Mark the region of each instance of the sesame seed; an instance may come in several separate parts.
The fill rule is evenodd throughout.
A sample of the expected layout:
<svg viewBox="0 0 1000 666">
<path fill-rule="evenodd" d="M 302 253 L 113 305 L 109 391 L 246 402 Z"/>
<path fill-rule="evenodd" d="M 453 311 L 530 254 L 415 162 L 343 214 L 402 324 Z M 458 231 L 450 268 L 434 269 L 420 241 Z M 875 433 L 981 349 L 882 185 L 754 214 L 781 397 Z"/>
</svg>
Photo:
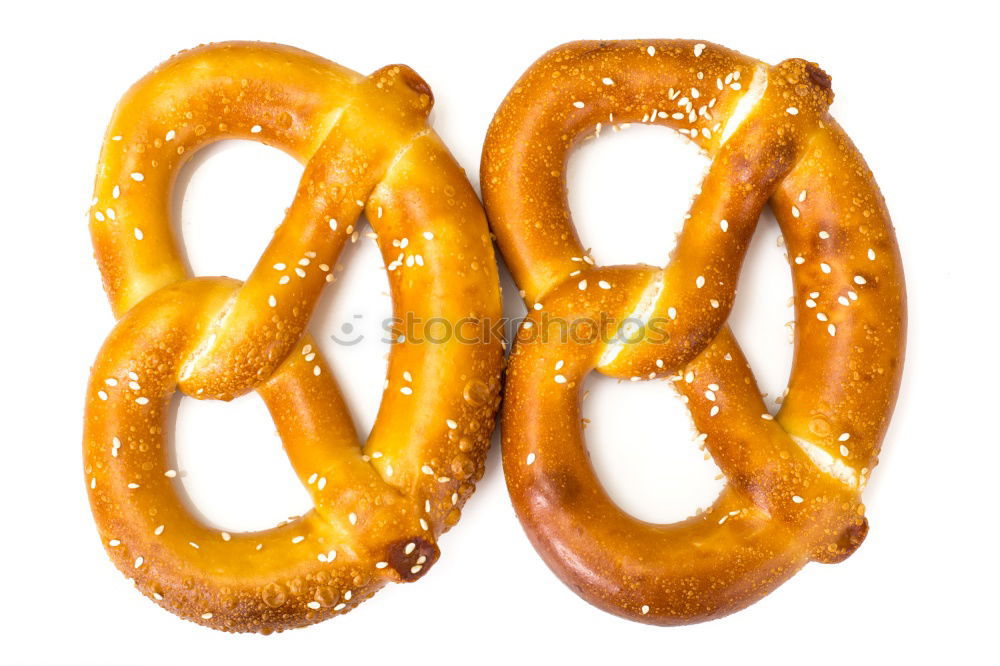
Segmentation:
<svg viewBox="0 0 1000 666">
<path fill-rule="evenodd" d="M 606 290 L 608 290 L 611 288 L 611 284 L 608 282 L 604 280 L 600 280 L 598 283 L 599 288 Z"/>
<path fill-rule="evenodd" d="M 335 231 L 337 230 L 338 226 L 337 220 L 333 218 L 330 218 L 329 223 L 330 228 Z"/>
<path fill-rule="evenodd" d="M 573 102 L 573 107 L 580 109 L 584 108 L 585 104 L 583 101 L 577 101 Z"/>
<path fill-rule="evenodd" d="M 307 607 L 314 610 L 321 608 L 321 604 L 317 601 L 311 601 L 307 603 Z"/>
<path fill-rule="evenodd" d="M 614 84 L 615 83 L 613 79 L 609 77 L 606 77 L 602 78 L 602 83 L 609 86 Z"/>
<path fill-rule="evenodd" d="M 212 618 L 214 614 L 210 612 L 206 612 L 201 615 L 201 618 L 207 620 Z"/>
<path fill-rule="evenodd" d="M 864 285 L 867 281 L 864 277 L 860 275 L 856 275 L 853 279 L 856 284 L 860 285 Z"/>
<path fill-rule="evenodd" d="M 356 513 L 352 512 L 350 512 L 348 518 L 349 522 L 354 526 L 357 522 L 357 517 Z"/>
<path fill-rule="evenodd" d="M 793 116 L 798 114 L 798 109 L 795 107 L 789 107 L 786 109 L 786 113 Z"/>
<path fill-rule="evenodd" d="M 268 296 L 268 302 L 269 306 L 273 308 L 276 307 L 277 303 L 276 297 L 272 294 Z"/>
<path fill-rule="evenodd" d="M 703 43 L 699 43 L 694 46 L 694 53 L 695 57 L 700 57 L 707 46 Z"/>
<path fill-rule="evenodd" d="M 455 429 L 459 426 L 458 425 L 456 421 L 452 419 L 446 419 L 446 424 L 449 429 Z"/>
<path fill-rule="evenodd" d="M 346 607 L 345 603 L 341 602 L 336 605 L 333 609 L 334 611 L 338 611 L 342 610 Z"/>
<path fill-rule="evenodd" d="M 262 131 L 262 127 L 259 125 L 255 125 L 251 127 L 250 132 L 256 134 L 256 133 L 260 133 Z"/>
<path fill-rule="evenodd" d="M 117 185 L 115 185 L 112 191 L 112 195 L 113 199 L 118 199 L 120 196 L 120 187 Z"/>
<path fill-rule="evenodd" d="M 554 381 L 558 384 L 565 384 L 567 380 L 566 380 L 565 376 L 561 374 L 557 374 L 556 376 L 555 374 Z"/>
<path fill-rule="evenodd" d="M 408 387 L 409 386 L 405 386 L 400 388 L 400 393 L 404 394 L 405 395 L 412 395 L 413 391 L 412 388 Z"/>
<path fill-rule="evenodd" d="M 641 608 L 641 612 L 643 615 L 648 614 L 649 610 L 649 606 L 644 604 Z"/>
<path fill-rule="evenodd" d="M 143 240 L 144 236 L 143 232 L 140 228 L 136 227 L 133 231 L 134 233 L 134 237 L 138 240 Z"/>
<path fill-rule="evenodd" d="M 582 290 L 586 290 L 587 286 L 587 280 L 583 279 L 585 280 L 581 280 L 578 284 L 578 289 L 582 291 Z"/>
<path fill-rule="evenodd" d="M 536 454 L 532 452 L 527 455 L 526 460 L 526 464 L 528 465 L 532 465 L 536 458 Z"/>
<path fill-rule="evenodd" d="M 165 140 L 169 142 L 173 140 L 176 136 L 176 131 L 172 129 L 167 131 L 165 135 Z"/>
<path fill-rule="evenodd" d="M 820 266 L 822 272 L 827 274 L 831 273 L 831 267 L 826 263 L 821 263 Z"/>
<path fill-rule="evenodd" d="M 704 286 L 705 282 L 705 280 L 704 276 L 699 275 L 696 279 L 696 287 L 700 289 Z"/>
<path fill-rule="evenodd" d="M 648 46 L 646 50 L 648 55 L 650 56 L 654 56 L 656 51 L 654 46 L 650 45 L 651 46 Z"/>
<path fill-rule="evenodd" d="M 139 568 L 143 565 L 144 561 L 144 559 L 142 556 L 138 556 L 134 562 L 134 568 Z"/>
<path fill-rule="evenodd" d="M 726 219 L 722 219 L 720 222 L 720 227 L 723 232 L 727 232 L 729 227 L 729 223 Z"/>
<path fill-rule="evenodd" d="M 802 497 L 797 495 L 793 495 L 792 497 L 792 501 L 796 503 L 801 503 L 804 501 Z"/>
<path fill-rule="evenodd" d="M 138 182 L 142 182 L 144 179 L 144 175 L 138 172 L 134 172 L 130 174 L 130 176 L 134 181 Z"/>
</svg>

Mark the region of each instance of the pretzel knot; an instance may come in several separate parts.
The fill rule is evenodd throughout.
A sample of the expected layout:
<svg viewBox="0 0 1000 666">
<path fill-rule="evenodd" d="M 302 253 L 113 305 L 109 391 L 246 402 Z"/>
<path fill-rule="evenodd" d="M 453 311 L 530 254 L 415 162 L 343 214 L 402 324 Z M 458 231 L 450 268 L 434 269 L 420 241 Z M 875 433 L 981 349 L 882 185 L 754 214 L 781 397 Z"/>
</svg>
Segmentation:
<svg viewBox="0 0 1000 666">
<path fill-rule="evenodd" d="M 861 498 L 894 404 L 902 366 L 905 309 L 902 270 L 891 224 L 881 196 L 862 157 L 827 112 L 832 96 L 829 77 L 814 64 L 792 59 L 771 67 L 719 46 L 686 41 L 575 42 L 552 50 L 529 68 L 501 105 L 487 135 L 481 176 L 484 199 L 501 251 L 532 311 L 510 359 L 502 418 L 503 464 L 513 502 L 529 538 L 553 571 L 578 594 L 602 609 L 638 621 L 669 625 L 709 620 L 748 606 L 785 581 L 808 561 L 838 562 L 856 550 L 868 531 Z M 572 147 L 610 124 L 642 122 L 674 128 L 712 158 L 668 266 L 664 270 L 646 266 L 597 266 L 578 239 L 566 203 L 565 166 Z M 585 374 L 594 370 L 621 379 L 670 378 L 688 405 L 701 441 L 726 476 L 727 486 L 711 508 L 675 525 L 654 525 L 630 517 L 613 504 L 596 479 L 583 442 L 579 392 Z M 769 414 L 747 362 L 725 322 L 733 302 L 741 264 L 761 210 L 769 201 L 781 227 L 792 269 L 796 309 L 795 356 L 787 394 L 776 417 Z M 599 321 L 614 321 L 613 336 L 598 335 Z M 556 320 L 569 327 L 570 337 L 549 329 Z"/>
<path fill-rule="evenodd" d="M 201 47 L 178 55 L 133 86 L 115 111 L 100 162 L 90 223 L 97 258 L 118 323 L 94 363 L 86 400 L 85 469 L 92 507 L 107 553 L 142 592 L 178 615 L 219 630 L 269 632 L 308 624 L 350 610 L 389 581 L 413 581 L 425 574 L 438 558 L 437 537 L 455 523 L 481 474 L 498 396 L 502 352 L 498 341 L 449 338 L 432 345 L 414 335 L 392 346 L 380 414 L 363 448 L 334 379 L 305 326 L 345 244 L 358 238 L 358 219 L 364 209 L 376 233 L 389 276 L 395 314 L 455 325 L 500 317 L 497 271 L 483 211 L 462 171 L 426 122 L 433 101 L 427 84 L 406 66 L 389 66 L 365 77 L 310 54 L 280 45 L 229 43 Z M 233 535 L 208 525 L 187 509 L 177 486 L 166 435 L 169 402 L 176 388 L 188 396 L 226 400 L 255 389 L 268 406 L 295 472 L 310 492 L 316 508 L 271 530 Z M 206 143 L 223 138 L 255 139 L 286 151 L 305 164 L 301 184 L 285 218 L 245 283 L 222 278 L 190 278 L 171 231 L 169 205 L 172 183 L 183 162 Z"/>
</svg>

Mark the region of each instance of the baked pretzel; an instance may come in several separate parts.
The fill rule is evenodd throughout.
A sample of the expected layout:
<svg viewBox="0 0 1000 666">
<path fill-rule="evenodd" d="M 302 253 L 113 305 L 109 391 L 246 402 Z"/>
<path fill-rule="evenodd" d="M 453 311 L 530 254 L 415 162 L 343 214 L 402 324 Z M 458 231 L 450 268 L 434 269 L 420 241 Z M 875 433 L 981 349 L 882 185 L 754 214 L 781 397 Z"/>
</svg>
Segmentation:
<svg viewBox="0 0 1000 666">
<path fill-rule="evenodd" d="M 838 562 L 853 553 L 869 529 L 860 496 L 873 467 L 897 394 L 903 358 L 905 299 L 900 258 L 885 203 L 861 155 L 827 111 L 833 97 L 828 76 L 815 64 L 796 59 L 770 66 L 719 46 L 693 41 L 573 42 L 550 51 L 528 69 L 502 103 L 490 127 L 482 159 L 482 189 L 489 218 L 504 257 L 531 310 L 525 327 L 542 328 L 546 316 L 577 324 L 577 340 L 521 332 L 508 369 L 502 418 L 503 465 L 514 506 L 530 540 L 553 571 L 580 596 L 606 611 L 650 624 L 675 625 L 717 618 L 750 605 L 789 578 L 808 561 Z M 577 237 L 567 205 L 565 175 L 567 156 L 576 144 L 612 124 L 641 122 L 674 128 L 704 150 L 712 160 L 667 267 L 597 266 Z M 689 408 L 701 440 L 727 478 L 726 487 L 712 507 L 680 523 L 660 525 L 639 521 L 618 509 L 601 487 L 588 459 L 582 435 L 580 389 L 584 375 L 593 370 L 622 379 L 671 378 Z M 763 206 L 769 201 L 781 226 L 793 274 L 796 315 L 794 365 L 779 414 L 769 414 L 747 362 L 725 322 L 733 302 L 741 264 Z M 589 335 L 602 315 L 616 323 L 617 336 Z M 651 335 L 654 321 L 664 335 Z"/>
<path fill-rule="evenodd" d="M 362 448 L 336 382 L 305 326 L 345 244 L 358 238 L 359 215 L 364 210 L 376 233 L 387 270 L 396 314 L 451 325 L 474 323 L 501 314 L 497 272 L 484 212 L 465 176 L 426 120 L 433 102 L 429 87 L 412 69 L 394 64 L 365 77 L 306 52 L 280 45 L 232 42 L 200 47 L 172 58 L 133 86 L 115 110 L 100 160 L 90 223 L 96 256 L 118 322 L 95 360 L 87 393 L 84 450 L 86 481 L 100 536 L 113 562 L 143 593 L 181 617 L 219 630 L 268 632 L 307 625 L 350 610 L 388 582 L 413 581 L 423 576 L 439 557 L 437 537 L 454 524 L 481 474 L 498 399 L 501 343 L 483 338 L 422 343 L 417 330 L 391 348 L 383 400 L 372 433 Z M 295 472 L 312 496 L 315 508 L 268 531 L 231 534 L 206 524 L 184 505 L 167 440 L 167 406 L 177 388 L 187 396 L 227 400 L 255 389 L 268 406 Z M 306 165 L 298 191 L 280 227 L 245 283 L 221 277 L 191 279 L 171 230 L 169 201 L 180 165 L 208 143 L 223 138 L 253 139 L 286 151 Z"/>
</svg>

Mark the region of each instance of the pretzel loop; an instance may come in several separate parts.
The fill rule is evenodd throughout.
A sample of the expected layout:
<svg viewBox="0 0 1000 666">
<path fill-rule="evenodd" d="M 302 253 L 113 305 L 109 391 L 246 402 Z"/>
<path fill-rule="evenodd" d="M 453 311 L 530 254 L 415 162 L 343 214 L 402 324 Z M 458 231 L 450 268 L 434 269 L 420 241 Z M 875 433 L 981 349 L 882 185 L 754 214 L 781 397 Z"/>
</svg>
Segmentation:
<svg viewBox="0 0 1000 666">
<path fill-rule="evenodd" d="M 426 123 L 432 100 L 429 88 L 411 69 L 391 65 L 366 78 L 302 51 L 274 45 L 230 43 L 202 47 L 179 55 L 135 85 L 116 110 L 99 170 L 91 228 L 98 260 L 118 322 L 95 362 L 88 392 L 85 437 L 86 470 L 94 515 L 111 558 L 143 592 L 176 614 L 220 630 L 267 632 L 305 625 L 353 608 L 386 583 L 420 579 L 438 558 L 437 536 L 454 524 L 481 474 L 499 388 L 500 341 L 447 339 L 438 344 L 408 339 L 392 346 L 380 415 L 362 448 L 336 382 L 304 327 L 345 243 L 356 240 L 362 209 L 373 224 L 387 268 L 396 316 L 458 324 L 500 317 L 499 294 L 491 243 L 481 208 L 460 168 Z M 271 530 L 233 535 L 206 524 L 185 506 L 164 434 L 168 404 L 177 388 L 190 396 L 226 399 L 257 389 L 270 411 L 295 472 L 312 496 L 316 508 Z M 254 138 L 287 151 L 306 164 L 295 201 L 245 284 L 225 278 L 190 278 L 171 233 L 169 203 L 173 179 L 185 159 L 210 141 L 230 137 Z"/>
<path fill-rule="evenodd" d="M 510 359 L 502 420 L 504 469 L 515 509 L 537 551 L 568 586 L 599 608 L 636 620 L 658 624 L 681 624 L 715 618 L 743 608 L 767 594 L 809 561 L 837 562 L 858 548 L 868 528 L 860 498 L 894 405 L 901 370 L 905 315 L 902 272 L 891 224 L 879 191 L 859 153 L 829 115 L 830 79 L 816 65 L 793 59 L 771 67 L 715 45 L 685 41 L 574 42 L 548 52 L 525 73 L 501 105 L 487 135 L 482 168 L 483 197 L 507 263 L 532 310 Z M 667 267 L 596 266 L 577 238 L 566 203 L 564 165 L 582 133 L 606 122 L 646 122 L 672 127 L 704 149 L 712 161 Z M 680 523 L 654 526 L 627 515 L 607 496 L 591 467 L 583 439 L 579 389 L 590 370 L 633 380 L 670 377 L 688 405 L 701 441 L 726 476 L 726 487 L 712 507 Z M 747 362 L 726 323 L 740 268 L 762 206 L 770 201 L 787 244 L 793 275 L 797 321 L 795 355 L 787 395 L 777 416 L 770 416 Z M 577 328 L 578 335 L 553 335 L 553 320 Z M 605 320 L 613 323 L 611 337 L 597 330 Z"/>
</svg>

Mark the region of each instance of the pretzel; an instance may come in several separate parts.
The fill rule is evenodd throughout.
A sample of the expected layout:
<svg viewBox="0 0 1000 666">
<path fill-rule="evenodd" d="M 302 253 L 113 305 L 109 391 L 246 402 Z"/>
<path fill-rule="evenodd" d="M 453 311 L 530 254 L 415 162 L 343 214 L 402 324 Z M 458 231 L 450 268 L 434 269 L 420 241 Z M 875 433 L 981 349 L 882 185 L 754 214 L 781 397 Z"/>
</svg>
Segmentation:
<svg viewBox="0 0 1000 666">
<path fill-rule="evenodd" d="M 118 322 L 98 354 L 87 391 L 84 448 L 86 480 L 96 525 L 111 560 L 148 597 L 183 618 L 220 630 L 267 633 L 310 624 L 351 610 L 387 583 L 419 580 L 439 558 L 437 538 L 457 521 L 481 474 L 498 397 L 502 352 L 499 341 L 449 339 L 422 344 L 417 331 L 391 347 L 382 405 L 371 434 L 362 448 L 334 377 L 305 326 L 346 242 L 357 240 L 362 210 L 374 227 L 387 268 L 395 312 L 454 326 L 500 316 L 497 268 L 483 210 L 462 171 L 426 121 L 433 100 L 427 84 L 408 67 L 393 64 L 365 77 L 306 52 L 280 45 L 232 42 L 200 47 L 175 56 L 134 85 L 115 110 L 101 155 L 90 222 L 96 257 Z M 267 405 L 292 465 L 316 506 L 306 514 L 262 532 L 229 533 L 208 524 L 185 506 L 167 441 L 169 401 L 176 389 L 189 396 L 227 400 L 255 389 Z M 297 194 L 279 228 L 245 283 L 222 277 L 190 278 L 171 230 L 169 201 L 180 166 L 207 143 L 223 138 L 248 138 L 282 149 L 306 165 Z"/>
<path fill-rule="evenodd" d="M 795 59 L 772 67 L 719 46 L 693 41 L 570 42 L 547 53 L 527 70 L 500 106 L 487 134 L 481 168 L 484 202 L 500 248 L 530 310 L 509 363 L 501 421 L 504 472 L 515 509 L 530 540 L 551 569 L 576 593 L 601 609 L 633 620 L 660 625 L 686 624 L 720 617 L 755 603 L 810 561 L 839 562 L 856 550 L 868 531 L 861 495 L 876 460 L 898 390 L 905 337 L 905 297 L 900 259 L 884 200 L 860 154 L 826 110 L 833 99 L 829 77 L 815 64 Z M 667 267 L 596 265 L 575 232 L 566 201 L 566 159 L 574 146 L 612 124 L 642 122 L 668 127 L 686 136 L 712 159 Z M 699 439 L 726 476 L 726 487 L 710 508 L 674 525 L 649 524 L 627 515 L 612 502 L 596 478 L 584 446 L 580 408 L 582 379 L 592 370 L 625 380 L 669 378 L 689 407 Z M 785 399 L 775 417 L 768 412 L 747 362 L 726 322 L 733 302 L 740 268 L 763 205 L 771 202 L 790 256 L 796 314 L 794 363 Z M 546 317 L 579 325 L 577 339 L 523 333 L 545 326 Z M 596 335 L 601 315 L 615 323 L 614 336 Z"/>
</svg>

